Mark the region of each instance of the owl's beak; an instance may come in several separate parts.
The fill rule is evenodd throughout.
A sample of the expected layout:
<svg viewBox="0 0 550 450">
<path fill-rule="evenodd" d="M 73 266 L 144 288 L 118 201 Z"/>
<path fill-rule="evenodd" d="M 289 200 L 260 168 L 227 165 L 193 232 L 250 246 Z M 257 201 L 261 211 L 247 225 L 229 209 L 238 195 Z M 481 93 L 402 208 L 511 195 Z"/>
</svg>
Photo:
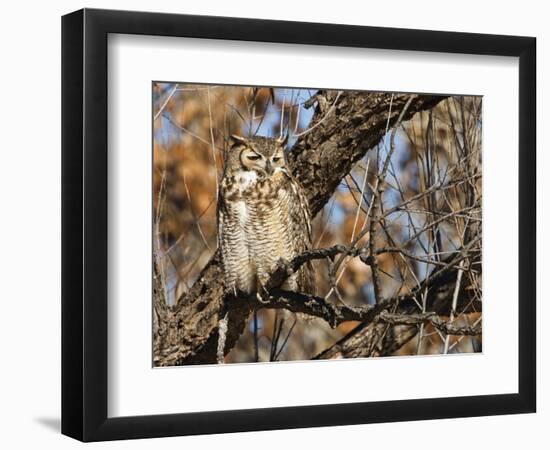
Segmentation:
<svg viewBox="0 0 550 450">
<path fill-rule="evenodd" d="M 266 171 L 267 175 L 271 176 L 274 172 L 274 168 L 269 160 L 268 162 L 267 160 L 266 167 Z"/>
</svg>

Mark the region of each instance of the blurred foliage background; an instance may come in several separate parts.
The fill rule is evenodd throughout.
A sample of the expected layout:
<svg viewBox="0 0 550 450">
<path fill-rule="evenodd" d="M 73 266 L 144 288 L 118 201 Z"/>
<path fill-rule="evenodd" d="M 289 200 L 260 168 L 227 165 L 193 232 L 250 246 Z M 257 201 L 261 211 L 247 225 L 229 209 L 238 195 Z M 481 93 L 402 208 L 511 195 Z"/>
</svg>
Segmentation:
<svg viewBox="0 0 550 450">
<path fill-rule="evenodd" d="M 212 86 L 176 83 L 153 83 L 154 186 L 154 245 L 155 259 L 162 275 L 166 299 L 171 306 L 188 291 L 216 250 L 216 193 L 230 134 L 276 136 L 289 134 L 289 152 L 298 135 L 307 132 L 314 110 L 307 102 L 316 93 L 315 89 L 266 88 L 242 86 Z M 380 284 L 382 296 L 392 296 L 406 292 L 421 282 L 445 256 L 457 251 L 473 227 L 481 227 L 481 169 L 482 97 L 449 97 L 431 110 L 416 114 L 413 119 L 401 125 L 395 136 L 395 150 L 389 161 L 388 173 L 383 189 L 383 232 L 376 235 L 376 247 L 382 249 L 399 247 L 412 257 L 391 251 L 381 253 L 378 258 L 381 275 Z M 345 322 L 333 330 L 321 318 L 303 322 L 288 312 L 262 309 L 251 317 L 247 330 L 227 357 L 225 362 L 243 362 L 310 359 L 333 344 L 356 326 L 358 322 Z M 390 129 L 378 146 L 367 154 L 341 183 L 334 195 L 313 221 L 313 240 L 315 249 L 339 244 L 349 245 L 366 223 L 376 177 L 388 153 Z M 355 305 L 373 304 L 374 296 L 370 267 L 357 258 L 350 258 L 335 276 L 337 289 L 332 289 L 325 261 L 316 261 L 318 294 L 332 301 Z M 397 351 L 397 355 L 481 352 L 481 336 L 445 336 L 427 324 L 417 337 Z M 458 325 L 477 324 L 481 319 L 481 313 L 463 314 L 457 312 L 450 318 Z M 471 279 L 469 285 L 481 296 L 481 277 L 466 273 Z M 368 242 L 368 232 L 360 239 Z"/>
</svg>

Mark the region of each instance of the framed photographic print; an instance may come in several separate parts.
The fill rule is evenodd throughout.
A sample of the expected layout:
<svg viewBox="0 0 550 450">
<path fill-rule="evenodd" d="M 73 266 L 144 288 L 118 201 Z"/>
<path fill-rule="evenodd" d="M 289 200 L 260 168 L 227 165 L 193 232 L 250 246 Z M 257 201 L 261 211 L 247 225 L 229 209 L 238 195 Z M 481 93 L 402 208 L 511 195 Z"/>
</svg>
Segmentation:
<svg viewBox="0 0 550 450">
<path fill-rule="evenodd" d="M 63 188 L 62 433 L 84 441 L 137 438 L 535 412 L 535 38 L 323 24 L 85 9 L 62 17 Z"/>
</svg>

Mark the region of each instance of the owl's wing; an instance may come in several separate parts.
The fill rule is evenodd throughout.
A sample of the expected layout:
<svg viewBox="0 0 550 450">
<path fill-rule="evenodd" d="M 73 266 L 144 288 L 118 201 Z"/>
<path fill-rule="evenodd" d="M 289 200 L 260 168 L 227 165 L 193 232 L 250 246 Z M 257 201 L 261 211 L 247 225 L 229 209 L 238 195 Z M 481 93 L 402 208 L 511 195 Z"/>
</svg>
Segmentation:
<svg viewBox="0 0 550 450">
<path fill-rule="evenodd" d="M 295 248 L 301 252 L 311 249 L 312 235 L 311 222 L 311 218 L 309 210 L 309 204 L 301 186 L 294 178 L 289 177 L 289 184 L 292 191 L 293 201 L 290 202 L 290 210 L 289 212 L 292 224 L 292 235 L 295 236 L 296 244 Z"/>
<path fill-rule="evenodd" d="M 300 254 L 312 248 L 312 238 L 311 217 L 309 208 L 309 204 L 302 187 L 292 176 L 289 176 L 289 182 L 294 198 L 290 205 L 291 231 L 295 254 Z M 299 291 L 308 294 L 315 295 L 316 290 L 315 281 L 315 272 L 312 262 L 308 260 L 299 270 L 297 274 L 297 279 Z"/>
</svg>

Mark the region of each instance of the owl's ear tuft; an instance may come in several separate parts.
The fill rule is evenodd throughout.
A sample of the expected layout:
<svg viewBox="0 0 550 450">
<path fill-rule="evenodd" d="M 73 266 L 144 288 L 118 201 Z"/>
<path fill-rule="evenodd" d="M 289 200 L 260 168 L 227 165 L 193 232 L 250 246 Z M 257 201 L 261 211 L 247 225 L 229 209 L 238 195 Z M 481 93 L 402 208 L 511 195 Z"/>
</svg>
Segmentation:
<svg viewBox="0 0 550 450">
<path fill-rule="evenodd" d="M 289 138 L 289 136 L 287 133 L 285 136 L 281 136 L 281 137 L 277 139 L 277 141 L 280 145 L 284 147 L 287 143 Z"/>
<path fill-rule="evenodd" d="M 247 142 L 246 138 L 243 137 L 235 134 L 231 134 L 229 140 L 232 145 L 243 144 L 244 144 Z"/>
</svg>

